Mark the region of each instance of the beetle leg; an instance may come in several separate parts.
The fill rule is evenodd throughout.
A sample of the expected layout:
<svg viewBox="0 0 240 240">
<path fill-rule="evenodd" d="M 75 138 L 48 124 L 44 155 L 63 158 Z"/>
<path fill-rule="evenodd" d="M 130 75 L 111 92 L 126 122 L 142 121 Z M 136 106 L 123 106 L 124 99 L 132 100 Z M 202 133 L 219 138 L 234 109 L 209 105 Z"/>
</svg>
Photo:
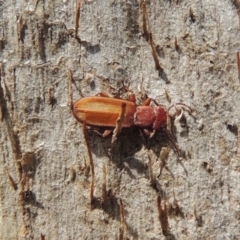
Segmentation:
<svg viewBox="0 0 240 240">
<path fill-rule="evenodd" d="M 175 124 L 181 120 L 184 114 L 182 107 L 180 110 L 177 110 L 176 108 L 177 114 L 177 116 L 174 121 Z"/>
<path fill-rule="evenodd" d="M 186 110 L 187 108 L 187 111 L 191 113 L 193 110 L 191 107 L 185 104 L 180 102 L 181 103 L 176 103 L 172 105 L 168 108 L 168 111 L 173 107 L 178 105 L 183 106 Z"/>
<path fill-rule="evenodd" d="M 136 101 L 135 95 L 134 92 L 133 94 L 131 90 L 124 86 L 124 89 L 127 91 L 131 92 L 131 93 L 128 98 L 127 100 L 128 100 L 135 103 Z M 102 92 L 97 94 L 97 96 L 105 97 L 109 98 L 113 97 L 111 95 L 104 91 L 102 91 Z"/>
<path fill-rule="evenodd" d="M 167 130 L 171 132 L 171 121 L 170 116 L 168 110 L 167 112 Z"/>
<path fill-rule="evenodd" d="M 111 97 L 107 92 L 103 91 L 102 92 L 97 94 L 97 96 L 105 97 L 110 98 Z"/>
<path fill-rule="evenodd" d="M 110 135 L 113 131 L 114 130 L 105 130 L 102 135 L 102 137 L 106 137 Z"/>
<path fill-rule="evenodd" d="M 92 131 L 97 134 L 97 135 L 102 136 L 102 132 L 101 134 L 98 130 L 94 129 Z"/>
<path fill-rule="evenodd" d="M 142 129 L 142 131 L 144 135 L 145 136 L 150 139 L 151 138 L 155 135 L 156 131 L 155 129 L 152 131 L 151 131 L 147 129 Z"/>
<path fill-rule="evenodd" d="M 124 85 L 124 82 L 123 84 L 123 88 L 126 92 L 130 92 L 128 99 L 130 101 L 135 103 L 136 101 L 135 95 L 132 90 L 128 88 L 128 87 Z"/>
<path fill-rule="evenodd" d="M 143 134 L 147 137 L 149 137 L 151 134 L 151 132 L 147 129 L 142 129 Z"/>
<path fill-rule="evenodd" d="M 135 103 L 136 101 L 135 93 L 134 95 L 133 93 L 129 95 L 128 100 Z"/>
<path fill-rule="evenodd" d="M 102 133 L 95 129 L 93 129 L 93 132 L 102 137 L 106 137 L 110 135 L 113 131 L 114 130 L 107 129 Z"/>
<path fill-rule="evenodd" d="M 117 137 L 121 131 L 123 123 L 125 118 L 126 108 L 126 104 L 124 103 L 122 103 L 121 113 L 120 113 L 119 117 L 116 122 L 116 126 L 113 132 L 112 139 L 112 146 L 114 145 L 117 140 Z"/>
<path fill-rule="evenodd" d="M 156 131 L 156 129 L 153 129 L 153 130 L 150 135 L 149 138 L 151 138 L 155 135 Z"/>
<path fill-rule="evenodd" d="M 150 98 L 147 98 L 144 103 L 143 106 L 148 106 L 152 103 L 150 102 L 155 102 L 153 103 L 157 106 L 163 106 L 161 107 L 165 108 L 165 105 L 157 103 L 154 99 Z"/>
<path fill-rule="evenodd" d="M 151 98 L 147 98 L 144 103 L 143 106 L 149 106 L 152 100 Z"/>
<path fill-rule="evenodd" d="M 155 128 L 150 134 L 149 138 L 151 138 L 155 135 L 156 131 Z"/>
</svg>

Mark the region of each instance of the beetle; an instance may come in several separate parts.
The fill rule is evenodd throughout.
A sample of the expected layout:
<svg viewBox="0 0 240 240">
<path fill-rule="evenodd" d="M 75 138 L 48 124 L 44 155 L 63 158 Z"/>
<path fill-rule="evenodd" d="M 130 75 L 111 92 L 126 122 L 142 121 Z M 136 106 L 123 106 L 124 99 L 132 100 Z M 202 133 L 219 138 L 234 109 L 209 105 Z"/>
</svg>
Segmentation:
<svg viewBox="0 0 240 240">
<path fill-rule="evenodd" d="M 149 98 L 145 101 L 143 105 L 137 106 L 135 102 L 135 95 L 131 94 L 128 100 L 121 99 L 109 97 L 106 93 L 102 93 L 98 95 L 91 97 L 86 97 L 79 100 L 73 105 L 73 114 L 77 121 L 81 123 L 85 123 L 89 127 L 93 128 L 96 133 L 104 137 L 108 136 L 112 131 L 117 129 L 118 133 L 117 134 L 121 131 L 121 128 L 129 128 L 133 126 L 136 126 L 143 130 L 144 134 L 151 137 L 155 134 L 155 132 L 160 130 L 166 132 L 172 144 L 173 144 L 174 150 L 177 156 L 180 157 L 180 152 L 176 142 L 171 132 L 170 117 L 169 111 L 173 106 L 177 105 L 181 105 L 187 108 L 191 113 L 192 109 L 183 103 L 178 103 L 167 108 L 163 105 L 158 103 L 153 99 Z M 105 130 L 102 134 L 95 128 L 102 128 Z M 118 126 L 121 114 L 123 117 L 120 122 L 120 126 Z M 152 101 L 156 106 L 151 106 Z"/>
</svg>

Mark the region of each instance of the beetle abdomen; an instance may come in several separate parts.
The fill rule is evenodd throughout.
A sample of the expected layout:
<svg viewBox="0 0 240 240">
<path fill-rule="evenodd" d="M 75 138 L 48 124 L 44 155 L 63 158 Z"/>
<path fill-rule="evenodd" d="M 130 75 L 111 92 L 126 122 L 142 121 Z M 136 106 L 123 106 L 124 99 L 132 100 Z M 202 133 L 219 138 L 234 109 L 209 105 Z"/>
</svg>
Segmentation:
<svg viewBox="0 0 240 240">
<path fill-rule="evenodd" d="M 133 120 L 136 107 L 135 103 L 128 101 L 120 99 L 111 98 L 103 97 L 88 97 L 80 100 L 75 103 L 73 109 L 73 113 L 76 119 L 81 122 L 86 121 L 87 125 L 95 126 L 110 127 L 116 127 L 116 122 L 120 115 L 122 110 L 122 103 L 126 103 L 126 113 L 123 125 L 123 127 L 129 127 L 133 125 Z"/>
</svg>

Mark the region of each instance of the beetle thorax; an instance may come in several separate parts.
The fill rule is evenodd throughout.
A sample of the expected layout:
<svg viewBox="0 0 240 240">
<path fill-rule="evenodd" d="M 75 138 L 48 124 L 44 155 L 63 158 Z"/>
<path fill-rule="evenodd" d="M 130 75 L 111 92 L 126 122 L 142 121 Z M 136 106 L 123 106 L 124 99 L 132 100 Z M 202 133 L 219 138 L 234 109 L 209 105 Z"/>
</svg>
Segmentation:
<svg viewBox="0 0 240 240">
<path fill-rule="evenodd" d="M 152 128 L 153 125 L 156 118 L 156 115 L 154 110 L 153 107 L 149 106 L 138 106 L 136 109 L 135 115 L 134 118 L 134 125 L 135 125 L 142 128 Z"/>
<path fill-rule="evenodd" d="M 139 127 L 144 128 L 152 128 L 153 130 L 157 130 L 168 127 L 167 126 L 167 119 L 168 115 L 166 110 L 164 107 L 160 106 L 158 106 L 154 108 L 150 106 L 138 106 L 136 109 L 135 117 L 134 118 L 134 124 Z"/>
</svg>

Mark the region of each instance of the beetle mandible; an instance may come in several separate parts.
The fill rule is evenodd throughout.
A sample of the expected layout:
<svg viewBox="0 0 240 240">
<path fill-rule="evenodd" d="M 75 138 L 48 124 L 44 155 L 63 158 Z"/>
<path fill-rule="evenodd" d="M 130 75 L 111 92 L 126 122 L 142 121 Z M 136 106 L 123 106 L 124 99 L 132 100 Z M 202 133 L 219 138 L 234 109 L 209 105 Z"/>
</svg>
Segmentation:
<svg viewBox="0 0 240 240">
<path fill-rule="evenodd" d="M 137 106 L 135 102 L 135 95 L 133 94 L 130 95 L 129 100 L 119 99 L 110 97 L 107 93 L 103 93 L 96 96 L 83 98 L 77 101 L 73 106 L 73 114 L 77 121 L 81 122 L 81 123 L 85 122 L 86 125 L 95 128 L 102 128 L 105 130 L 102 134 L 96 130 L 94 131 L 98 134 L 104 137 L 109 135 L 113 130 L 117 128 L 117 123 L 124 110 L 124 117 L 121 123 L 120 132 L 121 128 L 129 128 L 135 125 L 136 126 L 143 130 L 144 134 L 150 137 L 154 135 L 156 131 L 160 130 L 166 132 L 174 148 L 174 150 L 177 156 L 180 157 L 180 152 L 177 144 L 172 134 L 171 130 L 169 110 L 176 105 L 181 105 L 187 108 L 191 113 L 192 109 L 183 103 L 178 103 L 167 108 L 163 105 L 159 104 L 153 99 L 149 98 L 145 101 L 143 105 Z M 156 106 L 154 107 L 150 105 L 153 102 Z"/>
</svg>

